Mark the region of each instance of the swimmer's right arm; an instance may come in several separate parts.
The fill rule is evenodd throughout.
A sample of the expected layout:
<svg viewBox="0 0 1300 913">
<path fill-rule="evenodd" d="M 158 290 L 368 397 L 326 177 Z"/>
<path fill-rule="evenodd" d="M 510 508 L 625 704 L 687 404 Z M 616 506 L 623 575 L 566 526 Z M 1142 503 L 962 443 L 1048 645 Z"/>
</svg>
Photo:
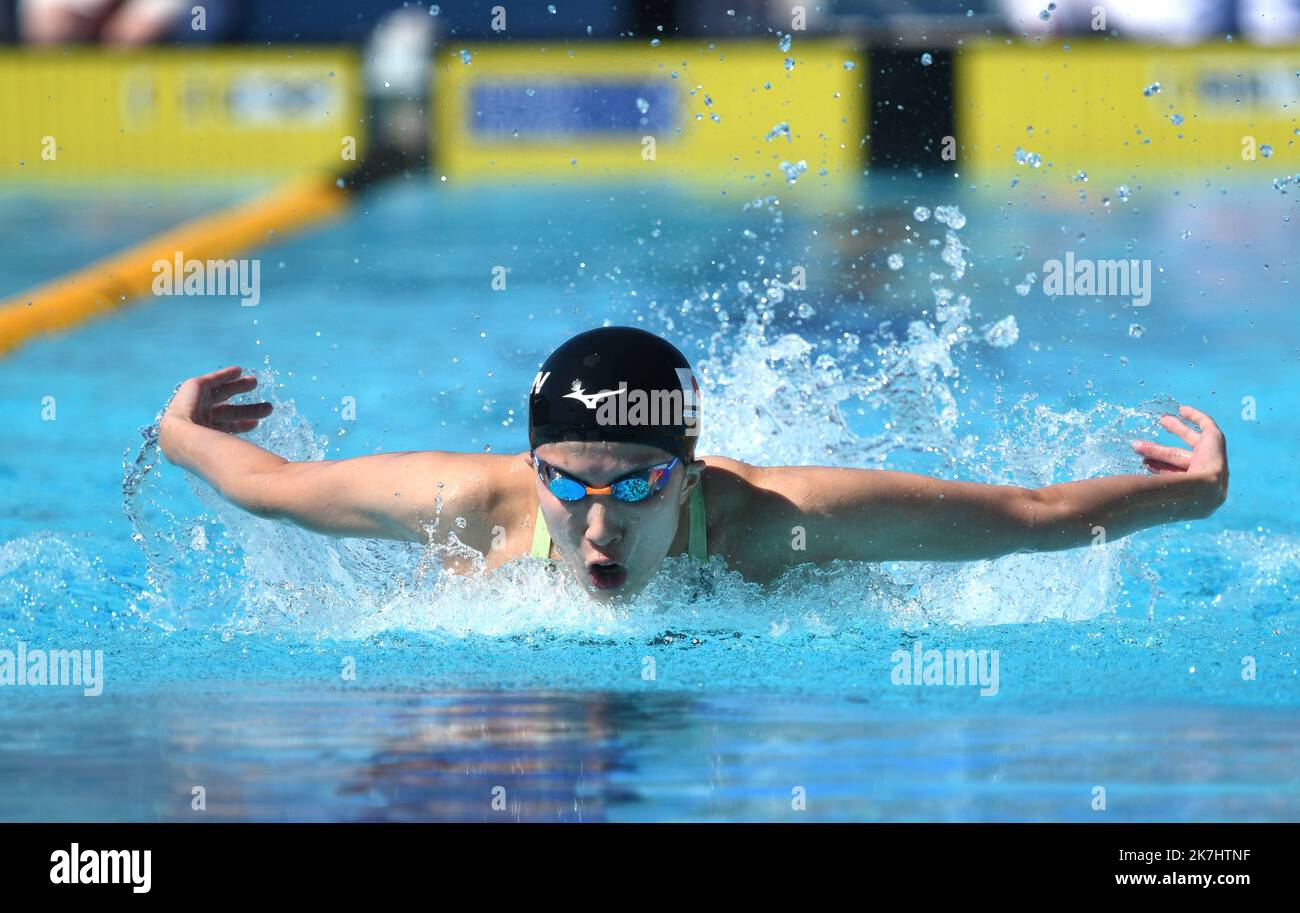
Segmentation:
<svg viewBox="0 0 1300 913">
<path fill-rule="evenodd" d="M 453 517 L 468 517 L 472 525 L 459 536 L 467 543 L 481 524 L 471 522 L 488 508 L 492 493 L 488 485 L 474 484 L 475 455 L 414 452 L 369 455 L 355 459 L 291 462 L 236 436 L 251 430 L 273 410 L 269 403 L 231 404 L 229 398 L 255 389 L 257 380 L 233 366 L 184 381 L 160 421 L 159 444 L 169 460 L 206 481 L 229 502 L 262 518 L 287 520 L 305 528 L 328 535 L 426 541 L 426 526 L 434 521 L 434 492 L 443 495 L 443 508 Z"/>
</svg>

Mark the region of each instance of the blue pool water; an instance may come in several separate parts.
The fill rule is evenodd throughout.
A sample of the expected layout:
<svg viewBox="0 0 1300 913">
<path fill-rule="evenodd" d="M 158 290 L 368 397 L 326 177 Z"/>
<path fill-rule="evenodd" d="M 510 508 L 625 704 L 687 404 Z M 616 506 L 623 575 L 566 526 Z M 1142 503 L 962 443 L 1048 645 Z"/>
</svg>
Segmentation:
<svg viewBox="0 0 1300 913">
<path fill-rule="evenodd" d="M 1126 203 L 1099 188 L 1086 200 L 1046 179 L 957 186 L 881 178 L 832 204 L 794 206 L 641 187 L 461 190 L 408 181 L 379 190 L 343 220 L 262 250 L 262 303 L 243 309 L 234 298 L 158 298 L 15 353 L 0 364 L 0 649 L 102 649 L 105 687 L 97 698 L 66 688 L 0 687 L 0 820 L 456 819 L 485 820 L 1288 820 L 1300 819 L 1299 480 L 1293 469 L 1300 325 L 1294 314 L 1295 199 L 1254 183 L 1136 186 Z M 962 565 L 908 564 L 797 569 L 770 589 L 676 562 L 632 605 L 603 609 L 532 561 L 484 578 L 442 576 L 437 555 L 403 544 L 331 540 L 239 514 L 159 458 L 145 431 L 179 380 L 232 362 L 260 371 L 279 411 L 252 439 L 296 459 L 407 449 L 521 450 L 524 392 L 540 358 L 572 332 L 609 320 L 666 333 L 697 363 L 707 397 L 702 450 L 760 462 L 877 466 L 1028 485 L 1140 468 L 1126 445 L 1176 400 L 1213 414 L 1228 435 L 1231 499 L 1211 520 L 1153 530 L 1101 547 Z M 230 197 L 136 193 L 94 198 L 6 196 L 0 208 L 6 293 L 19 291 Z M 1137 309 L 1116 298 L 1046 298 L 1041 263 L 1065 254 L 1153 261 L 1152 303 Z M 998 691 L 893 684 L 894 651 L 922 648 L 998 651 Z M 962 228 L 912 212 L 958 205 Z M 764 280 L 786 283 L 799 265 L 808 288 L 765 292 Z M 507 268 L 507 290 L 490 289 L 495 266 Z M 206 810 L 192 809 L 194 787 L 206 790 Z"/>
</svg>

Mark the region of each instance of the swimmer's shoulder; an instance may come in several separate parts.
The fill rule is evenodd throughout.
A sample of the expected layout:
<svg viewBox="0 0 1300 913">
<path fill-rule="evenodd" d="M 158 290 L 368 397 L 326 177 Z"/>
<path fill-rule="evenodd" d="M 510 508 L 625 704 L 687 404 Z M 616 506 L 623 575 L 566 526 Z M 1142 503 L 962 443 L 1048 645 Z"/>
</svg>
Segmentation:
<svg viewBox="0 0 1300 913">
<path fill-rule="evenodd" d="M 763 467 L 728 458 L 710 456 L 701 458 L 706 464 L 702 479 L 706 505 L 709 554 L 722 556 L 731 568 L 758 582 L 774 580 L 791 565 L 791 542 L 798 534 L 799 526 L 805 523 L 803 486 L 790 484 L 787 467 Z"/>
<path fill-rule="evenodd" d="M 743 557 L 744 544 L 753 531 L 756 519 L 772 495 L 764 489 L 763 478 L 764 468 L 727 457 L 717 456 L 701 456 L 705 468 L 701 475 L 701 484 L 705 501 L 709 554 L 720 554 L 732 560 Z"/>
<path fill-rule="evenodd" d="M 711 455 L 697 458 L 706 465 L 700 477 L 710 521 L 716 515 L 719 519 L 734 518 L 737 514 L 737 510 L 743 506 L 746 498 L 754 489 L 761 472 L 760 468 L 731 458 Z"/>
<path fill-rule="evenodd" d="M 400 454 L 401 484 L 413 504 L 418 504 L 418 516 L 411 519 L 416 527 L 426 526 L 435 517 L 445 517 L 454 523 L 462 517 L 466 524 L 457 528 L 458 538 L 476 548 L 492 546 L 494 538 L 499 544 L 503 532 L 511 540 L 531 534 L 532 519 L 537 507 L 527 453 L 487 454 L 446 451 L 413 451 Z M 440 522 L 439 528 L 450 528 Z"/>
</svg>

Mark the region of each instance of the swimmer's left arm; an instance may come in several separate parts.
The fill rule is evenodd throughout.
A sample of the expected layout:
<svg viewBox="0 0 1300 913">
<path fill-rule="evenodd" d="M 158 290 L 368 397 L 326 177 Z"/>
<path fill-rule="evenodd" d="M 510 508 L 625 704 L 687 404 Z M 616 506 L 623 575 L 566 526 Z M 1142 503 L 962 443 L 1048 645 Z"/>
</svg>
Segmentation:
<svg viewBox="0 0 1300 913">
<path fill-rule="evenodd" d="M 1199 433 L 1172 416 L 1163 416 L 1160 424 L 1192 446 L 1191 450 L 1142 441 L 1133 444 L 1152 474 L 1112 476 L 1053 485 L 1038 489 L 942 480 L 908 473 L 823 467 L 754 468 L 749 482 L 761 495 L 748 499 L 751 520 L 744 541 L 738 537 L 739 563 L 768 570 L 805 562 L 823 563 L 837 558 L 867 561 L 908 560 L 954 561 L 992 558 L 1016 552 L 1061 550 L 1094 543 L 1101 528 L 1106 541 L 1155 525 L 1210 516 L 1226 498 L 1228 483 L 1226 441 L 1208 415 L 1183 405 L 1180 414 L 1201 426 Z"/>
</svg>

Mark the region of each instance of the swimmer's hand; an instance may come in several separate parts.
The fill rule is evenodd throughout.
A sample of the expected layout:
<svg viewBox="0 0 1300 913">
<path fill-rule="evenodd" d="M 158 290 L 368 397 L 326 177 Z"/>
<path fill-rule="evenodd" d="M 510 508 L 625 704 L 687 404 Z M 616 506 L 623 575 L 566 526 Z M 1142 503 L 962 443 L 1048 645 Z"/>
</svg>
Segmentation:
<svg viewBox="0 0 1300 913">
<path fill-rule="evenodd" d="M 258 385 L 254 375 L 244 375 L 240 367 L 230 366 L 220 370 L 186 380 L 181 384 L 164 414 L 160 427 L 160 434 L 165 435 L 169 425 L 174 426 L 175 421 L 183 421 L 229 433 L 245 433 L 256 428 L 260 420 L 271 414 L 273 407 L 267 402 L 237 405 L 226 402 L 233 397 L 252 390 Z"/>
<path fill-rule="evenodd" d="M 1163 428 L 1181 438 L 1191 449 L 1164 445 L 1144 440 L 1133 441 L 1132 447 L 1140 455 L 1149 471 L 1156 474 L 1176 473 L 1203 480 L 1205 484 L 1205 497 L 1208 512 L 1213 512 L 1226 500 L 1229 476 L 1225 437 L 1212 419 L 1204 413 L 1190 406 L 1184 405 L 1179 408 L 1180 415 L 1200 427 L 1199 432 L 1173 415 L 1164 415 L 1159 420 Z"/>
<path fill-rule="evenodd" d="M 235 406 L 227 402 L 231 397 L 255 389 L 257 381 L 254 376 L 242 376 L 242 368 L 231 366 L 211 373 L 187 379 L 176 390 L 159 423 L 159 446 L 169 461 L 187 470 L 212 485 L 223 497 L 253 512 L 261 511 L 270 474 L 285 465 L 285 460 L 235 436 L 254 429 L 273 409 L 267 402 Z"/>
</svg>

